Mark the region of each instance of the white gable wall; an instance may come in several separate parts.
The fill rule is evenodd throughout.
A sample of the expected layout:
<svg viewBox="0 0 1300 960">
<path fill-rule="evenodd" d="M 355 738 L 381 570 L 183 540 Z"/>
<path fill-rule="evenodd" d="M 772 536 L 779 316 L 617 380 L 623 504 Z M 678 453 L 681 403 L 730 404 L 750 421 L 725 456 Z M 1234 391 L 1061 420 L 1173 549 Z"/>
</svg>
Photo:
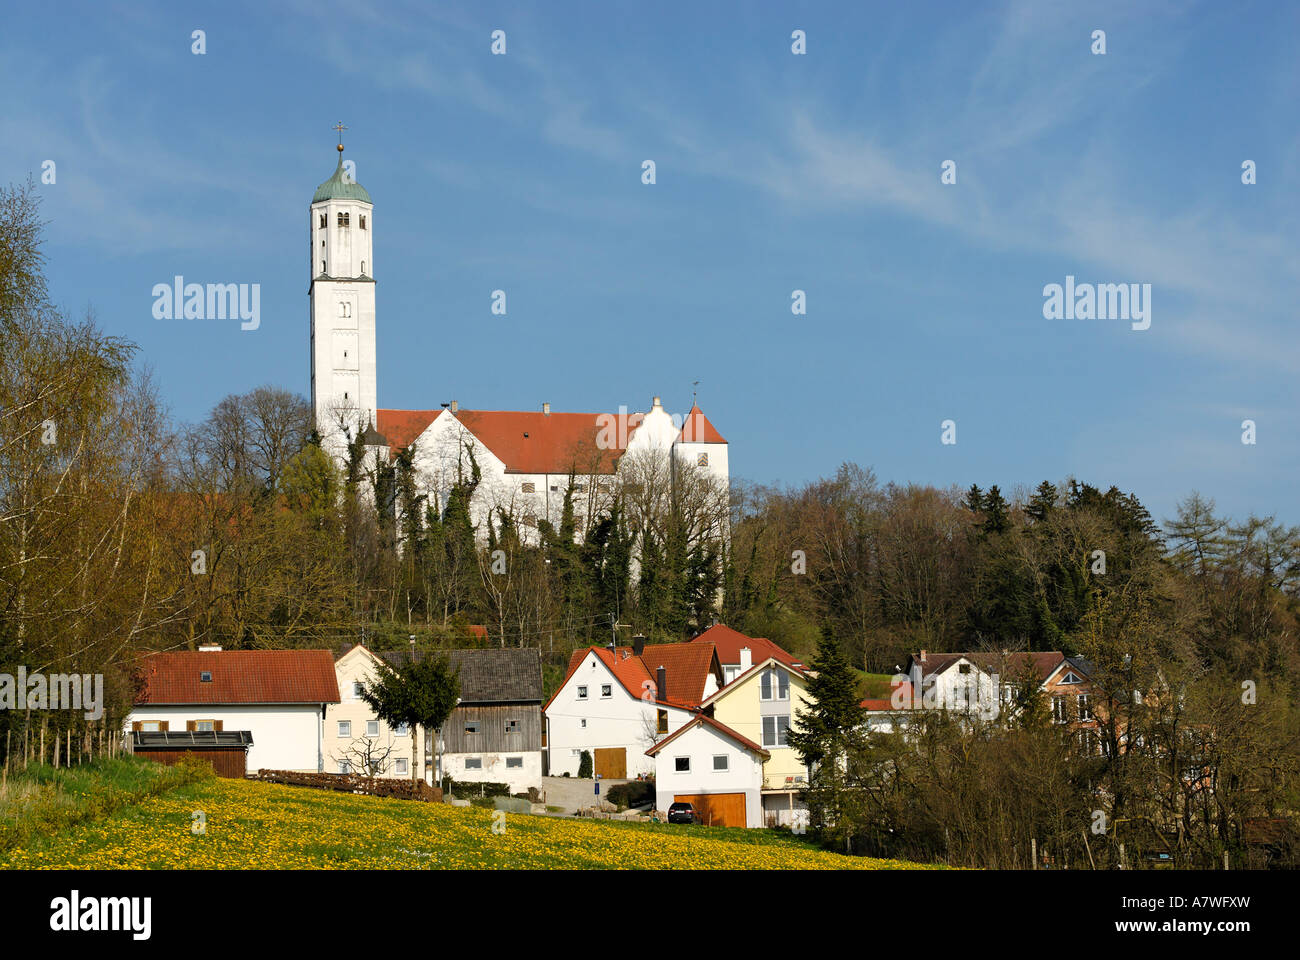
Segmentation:
<svg viewBox="0 0 1300 960">
<path fill-rule="evenodd" d="M 168 721 L 170 732 L 185 732 L 188 720 L 221 720 L 224 732 L 246 730 L 252 732 L 253 742 L 247 754 L 246 766 L 249 773 L 262 769 L 321 772 L 322 704 L 263 705 L 240 704 L 228 706 L 195 705 L 173 706 L 137 705 L 126 718 L 125 731 L 129 737 L 134 721 Z"/>
<path fill-rule="evenodd" d="M 586 657 L 553 699 L 545 711 L 550 776 L 577 775 L 582 749 L 594 753 L 596 748 L 622 747 L 626 749 L 628 778 L 654 772 L 654 761 L 643 753 L 657 741 L 674 732 L 691 718 L 688 710 L 644 702 L 632 696 L 595 652 L 588 651 Z M 668 732 L 657 734 L 657 712 L 660 708 L 668 712 Z M 601 696 L 602 684 L 610 684 L 612 694 L 607 698 Z M 578 686 L 587 686 L 587 698 L 578 699 Z"/>
<path fill-rule="evenodd" d="M 665 812 L 676 796 L 703 794 L 744 793 L 746 805 L 746 827 L 764 826 L 761 794 L 763 771 L 761 758 L 709 724 L 699 723 L 655 754 L 656 808 Z M 713 769 L 715 756 L 726 756 L 728 770 L 719 772 Z M 677 758 L 688 758 L 690 769 L 686 772 L 677 772 Z"/>
</svg>

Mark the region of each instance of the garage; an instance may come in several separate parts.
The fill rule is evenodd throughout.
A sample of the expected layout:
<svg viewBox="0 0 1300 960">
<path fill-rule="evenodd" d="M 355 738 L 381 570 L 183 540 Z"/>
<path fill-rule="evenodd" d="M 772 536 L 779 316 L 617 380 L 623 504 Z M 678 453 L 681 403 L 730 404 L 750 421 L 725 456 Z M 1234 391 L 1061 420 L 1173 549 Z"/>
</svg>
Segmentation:
<svg viewBox="0 0 1300 960">
<path fill-rule="evenodd" d="M 707 825 L 741 827 L 747 826 L 746 798 L 744 793 L 719 793 L 715 794 L 684 794 L 674 795 L 674 802 L 687 802 L 693 805 L 698 821 Z"/>
<path fill-rule="evenodd" d="M 603 779 L 626 779 L 626 748 L 620 747 L 616 748 L 596 748 L 594 752 L 594 774 Z"/>
</svg>

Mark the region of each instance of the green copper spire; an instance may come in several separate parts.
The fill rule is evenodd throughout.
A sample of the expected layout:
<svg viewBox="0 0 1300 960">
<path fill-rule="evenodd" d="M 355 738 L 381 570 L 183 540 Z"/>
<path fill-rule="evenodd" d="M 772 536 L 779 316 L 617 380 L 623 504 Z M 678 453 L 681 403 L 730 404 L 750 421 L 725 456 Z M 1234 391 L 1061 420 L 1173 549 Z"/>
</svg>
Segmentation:
<svg viewBox="0 0 1300 960">
<path fill-rule="evenodd" d="M 343 145 L 339 143 L 338 148 L 339 155 L 337 167 L 332 177 L 318 187 L 313 198 L 312 203 L 333 199 L 346 199 L 372 203 L 371 199 L 365 188 L 355 181 L 351 182 L 346 180 L 342 162 Z"/>
</svg>

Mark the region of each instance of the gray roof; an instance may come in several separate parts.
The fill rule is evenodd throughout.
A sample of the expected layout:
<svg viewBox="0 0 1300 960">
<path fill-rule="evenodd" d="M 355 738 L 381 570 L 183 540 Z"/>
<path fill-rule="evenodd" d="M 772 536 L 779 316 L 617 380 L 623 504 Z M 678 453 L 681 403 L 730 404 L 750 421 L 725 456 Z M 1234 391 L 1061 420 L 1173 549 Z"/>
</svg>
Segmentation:
<svg viewBox="0 0 1300 960">
<path fill-rule="evenodd" d="M 240 731 L 133 731 L 133 745 L 136 750 L 165 749 L 195 749 L 249 746 L 253 743 L 252 731 L 242 730 Z"/>
<path fill-rule="evenodd" d="M 540 650 L 533 648 L 481 648 L 440 651 L 436 654 L 445 656 L 459 672 L 461 689 L 460 698 L 463 703 L 524 702 L 543 700 L 543 691 Z M 382 652 L 378 655 L 394 666 L 399 666 L 408 660 L 410 653 L 404 650 Z"/>
</svg>

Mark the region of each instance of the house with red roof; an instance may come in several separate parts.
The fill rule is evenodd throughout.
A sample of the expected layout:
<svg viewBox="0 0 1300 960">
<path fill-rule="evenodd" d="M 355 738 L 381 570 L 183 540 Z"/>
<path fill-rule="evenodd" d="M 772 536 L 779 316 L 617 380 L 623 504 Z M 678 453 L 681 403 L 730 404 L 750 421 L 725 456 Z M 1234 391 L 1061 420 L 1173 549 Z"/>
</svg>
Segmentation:
<svg viewBox="0 0 1300 960">
<path fill-rule="evenodd" d="M 725 682 L 729 683 L 741 674 L 751 669 L 754 664 L 773 658 L 787 666 L 802 669 L 803 665 L 798 659 L 767 638 L 750 637 L 719 622 L 696 636 L 691 642 L 712 643 L 715 647 L 723 669 Z"/>
<path fill-rule="evenodd" d="M 764 763 L 771 757 L 770 751 L 707 714 L 699 713 L 645 752 L 655 760 L 656 808 L 664 819 L 670 804 L 691 803 L 698 823 L 720 826 L 761 827 L 765 822 L 762 793 Z"/>
<path fill-rule="evenodd" d="M 518 520 L 522 536 L 528 540 L 543 519 L 559 527 L 565 495 L 572 484 L 579 539 L 612 503 L 617 481 L 646 458 L 664 458 L 676 471 L 692 469 L 725 494 L 729 483 L 728 445 L 697 404 L 685 415 L 667 413 L 657 396 L 647 413 L 589 413 L 553 412 L 545 402 L 539 411 L 495 411 L 466 409 L 454 401 L 439 410 L 378 410 L 372 445 L 379 456 L 390 457 L 413 444 L 418 488 L 430 501 L 445 504 L 452 485 L 470 472 L 470 454 L 482 475 L 471 504 L 472 519 L 486 538 L 486 526 L 480 522 L 493 511 L 504 511 Z"/>
<path fill-rule="evenodd" d="M 195 651 L 173 651 L 149 654 L 141 658 L 134 677 L 136 687 L 133 706 L 125 721 L 127 731 L 135 733 L 168 733 L 178 745 L 186 733 L 195 735 L 196 742 L 217 733 L 250 732 L 246 770 L 271 769 L 311 772 L 324 771 L 323 726 L 326 708 L 340 701 L 333 655 L 330 650 L 224 650 L 214 644 Z"/>
<path fill-rule="evenodd" d="M 702 703 L 722 686 L 723 674 L 712 644 L 674 643 L 645 645 L 639 637 L 633 646 L 588 647 L 573 652 L 564 681 L 543 707 L 546 732 L 545 764 L 550 776 L 577 776 L 583 752 L 591 754 L 595 773 L 606 779 L 634 778 L 654 773 L 655 761 L 644 751 L 691 720 Z"/>
</svg>

